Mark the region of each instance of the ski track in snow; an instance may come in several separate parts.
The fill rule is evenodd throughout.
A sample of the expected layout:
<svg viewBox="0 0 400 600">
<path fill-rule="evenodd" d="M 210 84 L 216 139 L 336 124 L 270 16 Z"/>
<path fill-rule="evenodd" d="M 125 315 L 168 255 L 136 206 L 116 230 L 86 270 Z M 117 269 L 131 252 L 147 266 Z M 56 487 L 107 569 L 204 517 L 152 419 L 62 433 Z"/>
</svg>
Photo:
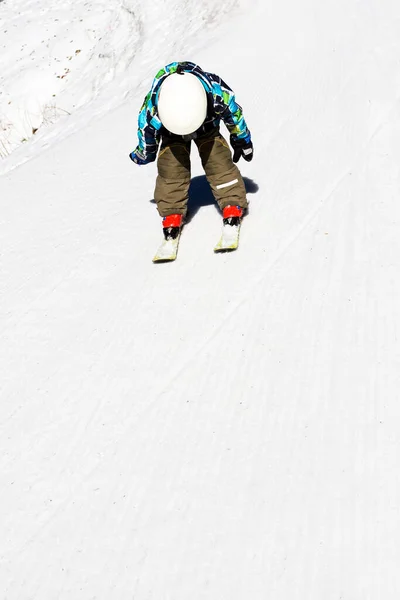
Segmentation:
<svg viewBox="0 0 400 600">
<path fill-rule="evenodd" d="M 86 109 L 72 117 L 69 136 L 46 150 L 35 140 L 34 158 L 0 179 L 2 256 L 1 325 L 1 454 L 0 595 L 6 599 L 59 598 L 198 600 L 303 599 L 395 600 L 399 597 L 399 426 L 398 391 L 400 382 L 399 317 L 400 225 L 398 203 L 400 188 L 400 9 L 394 1 L 287 1 L 255 5 L 252 13 L 224 19 L 202 48 L 177 38 L 176 47 L 205 68 L 219 72 L 235 89 L 254 136 L 255 158 L 251 164 L 240 164 L 243 174 L 259 186 L 242 227 L 240 249 L 236 254 L 216 256 L 211 251 L 219 235 L 220 215 L 205 202 L 184 229 L 177 262 L 167 266 L 150 264 L 160 238 L 160 221 L 151 200 L 155 167 L 137 169 L 126 158 L 135 143 L 135 117 L 145 89 L 165 53 L 155 45 L 181 6 L 161 10 L 156 33 L 145 29 L 131 68 L 138 73 L 130 100 L 79 130 Z M 98 116 L 114 105 L 115 92 L 127 85 L 123 74 L 97 106 Z M 251 44 L 230 44 L 227 58 L 227 40 L 240 40 L 244 30 L 251 34 Z M 194 150 L 193 177 L 202 175 Z M 15 167 L 21 158 L 17 151 L 8 164 Z"/>
</svg>

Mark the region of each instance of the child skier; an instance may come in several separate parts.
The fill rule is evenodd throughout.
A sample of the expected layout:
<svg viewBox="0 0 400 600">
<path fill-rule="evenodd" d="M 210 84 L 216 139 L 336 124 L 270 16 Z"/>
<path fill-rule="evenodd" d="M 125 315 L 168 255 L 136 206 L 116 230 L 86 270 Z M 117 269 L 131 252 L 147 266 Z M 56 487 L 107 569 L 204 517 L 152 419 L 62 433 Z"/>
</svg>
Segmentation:
<svg viewBox="0 0 400 600">
<path fill-rule="evenodd" d="M 238 225 L 247 206 L 247 201 L 244 183 L 236 164 L 241 156 L 248 162 L 253 159 L 253 147 L 250 133 L 243 116 L 241 107 L 236 103 L 233 91 L 219 76 L 204 71 L 192 62 L 173 62 L 158 72 L 140 110 L 138 122 L 138 145 L 129 157 L 139 166 L 155 161 L 160 141 L 161 146 L 157 161 L 158 173 L 154 195 L 159 214 L 163 219 L 163 232 L 166 240 L 179 236 L 187 208 L 190 179 L 190 148 L 192 139 L 197 145 L 203 167 L 214 196 L 222 212 L 225 225 Z M 219 131 L 221 118 L 230 133 L 230 143 L 234 151 L 233 160 L 228 144 Z"/>
</svg>

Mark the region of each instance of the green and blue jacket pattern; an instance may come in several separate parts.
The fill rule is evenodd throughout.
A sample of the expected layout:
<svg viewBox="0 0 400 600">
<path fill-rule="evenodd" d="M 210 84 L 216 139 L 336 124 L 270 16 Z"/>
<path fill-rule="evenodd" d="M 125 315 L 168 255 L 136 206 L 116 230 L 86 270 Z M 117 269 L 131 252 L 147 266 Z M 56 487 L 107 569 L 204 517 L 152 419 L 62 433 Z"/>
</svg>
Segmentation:
<svg viewBox="0 0 400 600">
<path fill-rule="evenodd" d="M 221 118 L 225 124 L 230 134 L 231 145 L 234 146 L 236 141 L 249 142 L 252 138 L 244 118 L 241 106 L 236 102 L 233 90 L 217 75 L 203 71 L 198 65 L 190 62 L 173 62 L 161 69 L 156 75 L 151 88 L 145 98 L 139 114 L 138 123 L 138 145 L 135 152 L 148 162 L 155 160 L 162 133 L 167 131 L 163 128 L 157 112 L 157 102 L 159 89 L 165 78 L 178 71 L 191 73 L 197 76 L 202 83 L 207 94 L 208 103 L 207 116 L 202 126 L 195 134 L 200 135 L 206 134 L 219 126 Z"/>
</svg>

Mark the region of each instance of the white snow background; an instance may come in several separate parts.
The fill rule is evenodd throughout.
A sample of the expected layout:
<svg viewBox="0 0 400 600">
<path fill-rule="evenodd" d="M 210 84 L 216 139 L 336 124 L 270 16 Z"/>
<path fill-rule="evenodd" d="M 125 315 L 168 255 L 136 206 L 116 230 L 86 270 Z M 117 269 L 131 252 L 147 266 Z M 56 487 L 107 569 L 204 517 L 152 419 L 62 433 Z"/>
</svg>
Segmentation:
<svg viewBox="0 0 400 600">
<path fill-rule="evenodd" d="M 0 598 L 7 600 L 397 600 L 400 596 L 400 292 L 400 4 L 394 0 L 183 1 L 5 1 L 0 3 L 0 111 L 2 156 L 0 186 L 0 307 L 1 321 L 0 394 Z M 136 144 L 136 114 L 158 68 L 173 60 L 191 60 L 221 75 L 235 90 L 253 134 L 255 153 L 253 163 L 239 163 L 249 192 L 250 210 L 243 224 L 239 251 L 228 255 L 213 255 L 221 224 L 194 149 L 189 221 L 182 236 L 177 262 L 157 266 L 150 263 L 161 237 L 161 223 L 152 199 L 156 166 L 136 167 L 127 156 Z"/>
</svg>

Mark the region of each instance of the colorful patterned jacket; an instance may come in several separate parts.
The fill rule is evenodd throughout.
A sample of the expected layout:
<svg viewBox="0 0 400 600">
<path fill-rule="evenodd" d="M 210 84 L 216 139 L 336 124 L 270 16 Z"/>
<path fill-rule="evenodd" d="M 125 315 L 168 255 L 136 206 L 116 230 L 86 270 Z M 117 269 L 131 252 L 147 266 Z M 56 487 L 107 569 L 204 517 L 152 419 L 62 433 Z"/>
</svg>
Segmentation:
<svg viewBox="0 0 400 600">
<path fill-rule="evenodd" d="M 251 135 L 243 116 L 241 106 L 236 103 L 234 93 L 230 87 L 217 75 L 205 72 L 196 64 L 189 62 L 173 62 L 159 71 L 155 77 L 151 89 L 145 98 L 139 114 L 138 123 L 138 138 L 139 142 L 135 152 L 148 162 L 155 160 L 163 131 L 166 132 L 157 114 L 157 104 L 158 94 L 161 84 L 167 76 L 178 71 L 192 73 L 200 79 L 206 91 L 208 99 L 208 107 L 206 120 L 202 126 L 196 133 L 200 135 L 205 134 L 218 127 L 222 118 L 230 134 L 231 145 L 234 146 L 236 141 L 250 142 Z"/>
</svg>

